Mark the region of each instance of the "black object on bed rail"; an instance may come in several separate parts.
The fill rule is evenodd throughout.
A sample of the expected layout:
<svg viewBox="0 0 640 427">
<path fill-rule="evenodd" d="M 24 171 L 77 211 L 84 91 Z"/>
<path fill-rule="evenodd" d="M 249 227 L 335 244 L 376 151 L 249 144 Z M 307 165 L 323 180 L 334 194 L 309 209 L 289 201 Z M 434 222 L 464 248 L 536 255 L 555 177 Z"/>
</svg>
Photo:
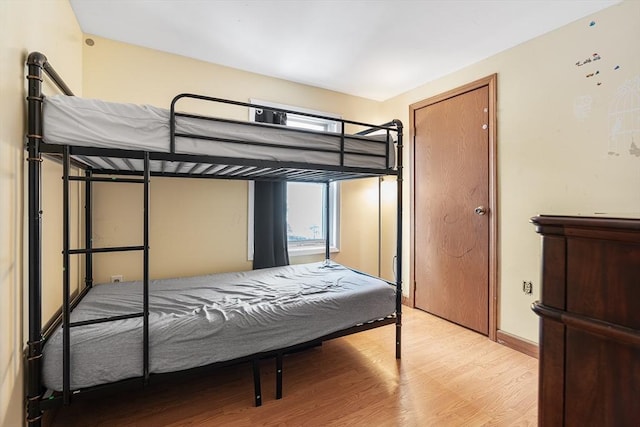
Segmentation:
<svg viewBox="0 0 640 427">
<path fill-rule="evenodd" d="M 260 359 L 275 359 L 277 372 L 276 397 L 282 398 L 282 383 L 283 355 L 331 339 L 389 324 L 396 324 L 395 354 L 398 359 L 401 355 L 402 297 L 402 153 L 403 125 L 397 119 L 381 126 L 286 110 L 280 111 L 340 122 L 340 131 L 327 137 L 334 142 L 331 147 L 296 147 L 297 151 L 338 157 L 338 161 L 320 161 L 314 158 L 286 159 L 222 155 L 218 153 L 182 152 L 176 145 L 176 137 L 187 137 L 195 139 L 274 149 L 288 148 L 287 144 L 259 141 L 248 138 L 233 138 L 178 131 L 177 120 L 184 118 L 235 125 L 236 121 L 176 112 L 175 105 L 178 100 L 187 98 L 251 108 L 272 108 L 247 103 L 191 94 L 180 94 L 173 99 L 168 116 L 170 130 L 167 150 L 155 148 L 135 148 L 76 145 L 72 143 L 47 141 L 43 134 L 43 104 L 45 98 L 42 92 L 43 71 L 66 96 L 73 96 L 72 92 L 41 53 L 33 52 L 27 59 L 28 101 L 28 214 L 29 298 L 26 386 L 27 423 L 31 427 L 40 426 L 43 411 L 59 403 L 69 404 L 72 399 L 91 392 L 138 384 L 145 385 L 152 379 L 183 374 L 188 371 L 158 374 L 150 372 L 149 313 L 149 183 L 152 176 L 321 182 L 328 186 L 331 181 L 388 175 L 397 176 L 397 242 L 395 294 L 395 313 L 386 317 L 359 324 L 304 342 L 271 351 L 264 351 L 187 370 L 196 372 L 240 362 L 251 362 L 254 380 L 254 397 L 257 407 L 262 401 L 259 366 Z M 142 370 L 139 377 L 85 388 L 75 388 L 71 383 L 71 329 L 141 317 L 143 321 Z M 87 320 L 71 321 L 71 313 L 93 287 L 93 253 L 143 251 L 143 292 L 142 311 Z M 43 326 L 41 317 L 42 303 L 41 163 L 43 154 L 58 160 L 63 164 L 63 305 L 53 318 Z M 92 247 L 92 182 L 143 184 L 144 210 L 143 243 L 135 246 Z M 42 382 L 43 347 L 59 327 L 62 327 L 62 392 L 44 389 Z M 71 182 L 83 182 L 85 187 L 84 232 L 84 248 L 70 248 L 70 195 L 69 186 Z M 85 286 L 71 293 L 70 256 L 85 255 Z M 318 132 L 282 127 L 277 131 L 288 134 L 317 136 Z M 363 152 L 351 143 L 361 139 L 364 145 L 382 147 L 383 151 Z M 345 126 L 360 126 L 368 128 L 353 135 L 345 134 Z M 329 260 L 329 240 L 330 228 L 327 222 L 325 257 Z M 354 160 L 360 156 L 379 160 L 373 165 Z M 70 167 L 84 169 L 84 176 L 70 176 Z M 325 219 L 329 218 L 330 201 L 327 192 Z M 243 122 L 245 126 L 264 128 L 264 124 Z M 375 132 L 382 132 L 380 139 L 365 137 Z M 396 161 L 392 160 L 394 145 L 397 150 Z"/>
</svg>

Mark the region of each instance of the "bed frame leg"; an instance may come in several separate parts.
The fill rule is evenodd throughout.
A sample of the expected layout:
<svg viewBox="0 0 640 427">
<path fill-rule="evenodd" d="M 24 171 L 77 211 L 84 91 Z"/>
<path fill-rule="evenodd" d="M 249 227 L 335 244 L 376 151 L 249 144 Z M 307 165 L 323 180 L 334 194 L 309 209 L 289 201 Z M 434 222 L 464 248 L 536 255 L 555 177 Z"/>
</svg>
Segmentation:
<svg viewBox="0 0 640 427">
<path fill-rule="evenodd" d="M 257 407 L 261 406 L 262 402 L 261 388 L 260 375 L 260 363 L 259 359 L 255 359 L 252 361 L 253 375 L 254 383 L 255 405 Z"/>
<path fill-rule="evenodd" d="M 26 422 L 29 427 L 40 427 L 43 414 L 40 404 L 41 395 L 40 392 L 33 392 L 40 389 L 40 376 L 38 375 L 41 369 L 41 357 L 42 359 L 41 347 L 42 341 L 28 342 L 27 363 L 28 378 L 29 378 L 28 390 L 26 402 Z"/>
<path fill-rule="evenodd" d="M 282 399 L 283 377 L 283 354 L 279 352 L 276 356 L 276 399 Z"/>
<path fill-rule="evenodd" d="M 401 359 L 401 331 L 402 327 L 401 320 L 401 314 L 397 314 L 398 318 L 396 325 L 396 359 Z"/>
</svg>

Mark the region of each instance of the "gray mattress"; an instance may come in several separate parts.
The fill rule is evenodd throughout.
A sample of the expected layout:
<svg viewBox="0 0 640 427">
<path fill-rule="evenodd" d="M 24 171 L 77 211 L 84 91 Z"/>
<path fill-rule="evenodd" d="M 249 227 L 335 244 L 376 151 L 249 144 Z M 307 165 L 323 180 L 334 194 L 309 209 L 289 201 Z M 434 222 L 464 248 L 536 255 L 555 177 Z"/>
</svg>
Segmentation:
<svg viewBox="0 0 640 427">
<path fill-rule="evenodd" d="M 55 95 L 45 97 L 43 105 L 43 121 L 44 141 L 51 144 L 71 145 L 132 150 L 170 152 L 169 110 L 146 105 L 107 102 L 95 99 Z M 340 166 L 340 154 L 314 151 L 324 149 L 340 150 L 341 133 L 300 131 L 278 125 L 249 123 L 240 121 L 221 122 L 188 117 L 176 117 L 176 133 L 214 137 L 238 141 L 248 140 L 260 143 L 283 145 L 287 148 L 250 145 L 176 136 L 176 153 L 305 163 Z M 386 144 L 387 135 L 345 135 L 345 151 L 358 154 L 345 154 L 344 166 L 381 169 L 389 169 L 395 167 L 395 154 L 393 142 Z M 389 162 L 384 158 L 387 150 L 389 144 Z"/>
<path fill-rule="evenodd" d="M 150 281 L 150 373 L 159 373 L 177 371 L 233 359 L 264 351 L 274 350 L 301 343 L 362 323 L 392 315 L 395 311 L 395 287 L 381 280 L 358 273 L 334 263 L 313 263 L 252 271 L 163 280 Z M 71 386 L 74 390 L 141 376 L 143 369 L 142 317 L 71 328 Z M 95 285 L 72 312 L 72 321 L 81 321 L 142 311 L 142 282 Z M 50 389 L 62 391 L 62 331 L 59 327 L 43 348 L 43 384 Z"/>
</svg>

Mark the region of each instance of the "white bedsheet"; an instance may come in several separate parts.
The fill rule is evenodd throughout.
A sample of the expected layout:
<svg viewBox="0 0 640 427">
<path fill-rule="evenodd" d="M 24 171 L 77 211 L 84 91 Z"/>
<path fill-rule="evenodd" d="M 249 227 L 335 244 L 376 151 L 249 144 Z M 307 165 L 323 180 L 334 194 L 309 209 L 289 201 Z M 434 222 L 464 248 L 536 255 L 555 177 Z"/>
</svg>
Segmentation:
<svg viewBox="0 0 640 427">
<path fill-rule="evenodd" d="M 395 287 L 381 280 L 357 273 L 338 264 L 314 263 L 235 273 L 228 273 L 178 279 L 150 281 L 150 373 L 157 373 L 177 371 L 302 343 L 358 324 L 392 315 L 395 311 Z M 143 368 L 142 317 L 71 328 L 71 388 L 78 389 L 140 376 Z M 142 312 L 142 282 L 126 283 L 96 285 L 83 299 L 72 313 L 72 322 Z M 62 390 L 62 329 L 58 328 L 43 348 L 43 383 L 47 388 Z"/>
</svg>

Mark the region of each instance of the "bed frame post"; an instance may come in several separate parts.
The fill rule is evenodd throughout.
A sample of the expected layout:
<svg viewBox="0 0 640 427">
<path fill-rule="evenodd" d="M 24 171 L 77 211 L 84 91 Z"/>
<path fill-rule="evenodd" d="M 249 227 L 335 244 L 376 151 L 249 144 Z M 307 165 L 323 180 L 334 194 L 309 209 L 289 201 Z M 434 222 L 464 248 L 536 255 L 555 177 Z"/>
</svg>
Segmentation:
<svg viewBox="0 0 640 427">
<path fill-rule="evenodd" d="M 325 260 L 328 261 L 330 260 L 330 237 L 331 233 L 330 226 L 331 221 L 330 220 L 330 214 L 331 210 L 330 201 L 330 182 L 328 181 L 325 185 L 325 211 L 324 215 L 325 225 Z"/>
<path fill-rule="evenodd" d="M 29 266 L 28 275 L 28 294 L 29 313 L 27 363 L 26 369 L 27 383 L 26 421 L 30 427 L 37 427 L 41 425 L 42 412 L 40 407 L 41 389 L 42 327 L 41 308 L 41 201 L 40 197 L 41 167 L 42 160 L 39 148 L 39 144 L 42 139 L 41 116 L 42 100 L 42 70 L 47 60 L 45 56 L 36 52 L 29 55 L 27 60 L 28 70 L 28 130 L 27 134 L 28 144 L 28 239 L 28 262 Z"/>
<path fill-rule="evenodd" d="M 283 352 L 278 352 L 276 355 L 276 399 L 282 399 L 283 379 Z"/>
<path fill-rule="evenodd" d="M 63 146 L 63 325 L 63 403 L 66 405 L 70 404 L 71 397 L 70 382 L 70 326 L 71 320 L 70 315 L 71 311 L 70 302 L 70 208 L 69 182 L 70 166 L 70 149 L 68 145 Z"/>
<path fill-rule="evenodd" d="M 150 159 L 149 152 L 144 152 L 144 222 L 143 277 L 143 344 L 144 348 L 143 353 L 143 363 L 144 385 L 148 384 L 149 380 L 149 290 L 149 219 L 150 215 L 149 210 L 150 186 Z"/>
<path fill-rule="evenodd" d="M 91 288 L 93 284 L 93 274 L 92 241 L 92 182 L 91 178 L 93 174 L 91 169 L 87 169 L 85 172 L 86 181 L 85 179 L 85 247 L 87 250 L 85 257 L 85 287 Z"/>
<path fill-rule="evenodd" d="M 378 232 L 377 253 L 377 272 L 378 278 L 382 276 L 381 270 L 382 258 L 382 250 L 381 252 L 382 244 L 382 187 L 383 177 L 379 176 L 377 179 L 377 194 L 378 198 L 377 213 L 378 214 L 377 221 Z M 387 165 L 388 163 L 388 155 L 387 153 Z"/>
<path fill-rule="evenodd" d="M 31 52 L 27 59 L 28 73 L 26 77 L 28 81 L 28 121 L 27 140 L 28 158 L 28 261 L 29 265 L 28 276 L 28 323 L 27 362 L 25 372 L 26 378 L 26 421 L 29 427 L 40 427 L 42 421 L 41 388 L 41 365 L 43 340 L 42 329 L 42 233 L 41 186 L 41 167 L 42 159 L 40 149 L 40 144 L 43 138 L 42 133 L 42 104 L 43 100 L 42 85 L 44 71 L 60 90 L 68 96 L 73 96 L 73 93 L 48 62 L 46 56 L 39 52 Z"/>
<path fill-rule="evenodd" d="M 402 288 L 402 236 L 403 231 L 402 227 L 403 201 L 403 123 L 399 120 L 392 121 L 396 125 L 397 133 L 397 201 L 397 237 L 396 260 L 396 353 L 396 358 L 401 359 L 401 340 L 402 318 L 402 299 L 403 295 Z"/>
</svg>

